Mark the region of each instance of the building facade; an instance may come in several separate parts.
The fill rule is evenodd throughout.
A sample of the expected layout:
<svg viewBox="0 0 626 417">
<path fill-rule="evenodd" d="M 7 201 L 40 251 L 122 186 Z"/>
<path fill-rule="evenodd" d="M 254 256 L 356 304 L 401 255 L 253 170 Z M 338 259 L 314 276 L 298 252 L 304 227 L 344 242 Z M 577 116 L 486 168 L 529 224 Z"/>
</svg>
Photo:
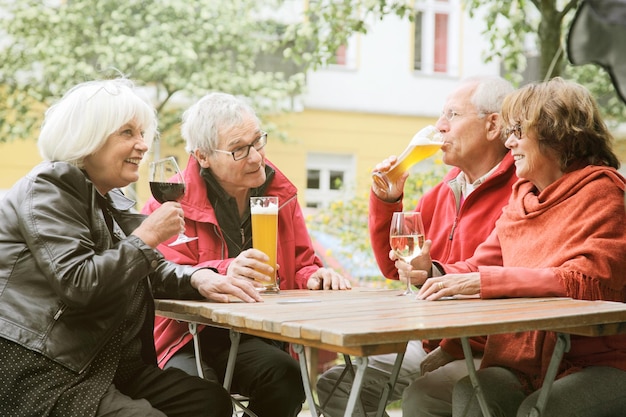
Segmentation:
<svg viewBox="0 0 626 417">
<path fill-rule="evenodd" d="M 268 158 L 280 167 L 299 189 L 299 201 L 305 207 L 323 207 L 335 199 L 349 200 L 352 196 L 367 193 L 371 184 L 370 173 L 375 164 L 392 154 L 400 154 L 416 131 L 437 120 L 446 98 L 462 78 L 474 75 L 500 74 L 500 67 L 498 62 L 486 63 L 482 56 L 488 45 L 481 35 L 485 19 L 479 14 L 471 18 L 460 0 L 421 0 L 416 3 L 415 19 L 411 21 L 391 15 L 383 19 L 368 22 L 368 33 L 356 35 L 338 50 L 333 63 L 320 70 L 307 74 L 307 92 L 297 100 L 294 111 L 272 118 L 271 122 L 288 138 L 284 141 L 271 131 L 266 151 Z M 9 187 L 41 160 L 34 140 L 0 143 L 0 191 Z M 172 148 L 161 142 L 156 155 L 176 155 L 184 166 L 187 159 L 182 146 Z M 140 204 L 148 198 L 147 171 L 144 163 L 142 179 L 137 187 L 137 198 Z M 307 3 L 303 0 L 291 0 L 291 7 L 282 13 L 295 14 Z M 619 141 L 618 150 L 623 157 L 626 153 L 625 142 Z"/>
</svg>

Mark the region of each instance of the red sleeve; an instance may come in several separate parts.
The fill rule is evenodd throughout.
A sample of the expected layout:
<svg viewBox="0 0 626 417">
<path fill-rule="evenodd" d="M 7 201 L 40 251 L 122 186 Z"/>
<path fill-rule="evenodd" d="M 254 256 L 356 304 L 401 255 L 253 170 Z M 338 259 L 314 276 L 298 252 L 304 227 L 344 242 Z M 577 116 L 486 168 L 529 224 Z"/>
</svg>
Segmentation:
<svg viewBox="0 0 626 417">
<path fill-rule="evenodd" d="M 481 298 L 543 297 L 563 297 L 567 295 L 564 287 L 552 268 L 497 267 L 491 266 L 479 266 L 481 281 Z"/>
</svg>

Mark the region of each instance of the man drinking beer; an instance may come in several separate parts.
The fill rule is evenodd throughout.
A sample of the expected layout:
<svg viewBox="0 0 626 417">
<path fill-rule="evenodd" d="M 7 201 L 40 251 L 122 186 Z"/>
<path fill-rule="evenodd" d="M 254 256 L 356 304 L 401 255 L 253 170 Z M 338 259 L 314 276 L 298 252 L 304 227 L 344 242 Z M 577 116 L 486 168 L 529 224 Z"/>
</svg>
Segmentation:
<svg viewBox="0 0 626 417">
<path fill-rule="evenodd" d="M 443 141 L 443 162 L 453 167 L 441 182 L 421 198 L 416 209 L 421 212 L 427 238 L 432 240 L 431 254 L 434 258 L 449 263 L 469 257 L 480 243 L 487 238 L 509 197 L 511 188 L 516 179 L 513 159 L 504 145 L 504 132 L 500 125 L 500 110 L 503 98 L 514 89 L 509 83 L 498 76 L 466 78 L 446 100 L 442 113 L 435 126 L 440 131 Z M 455 381 L 468 374 L 460 346 L 451 341 L 431 351 L 437 346 L 436 342 L 423 346 L 421 341 L 413 341 L 408 344 L 398 379 L 391 397 L 392 401 L 402 398 L 403 416 L 451 416 L 452 387 Z M 404 211 L 402 203 L 404 184 L 410 173 L 406 172 L 389 188 L 382 188 L 373 183 L 369 207 L 369 226 L 372 245 L 380 269 L 387 278 L 398 279 L 398 271 L 389 257 L 389 229 L 393 212 Z M 384 386 L 389 379 L 396 354 L 371 356 L 362 384 L 361 398 L 353 414 L 358 416 L 362 403 L 368 416 L 374 416 Z M 327 402 L 324 415 L 328 417 L 343 416 L 352 380 L 348 375 L 331 396 L 332 387 L 343 370 L 343 365 L 329 369 L 319 380 L 317 386 L 320 403 Z M 386 171 L 395 163 L 396 157 L 389 157 L 376 166 L 375 171 Z M 480 340 L 474 340 L 473 346 L 480 348 Z"/>
</svg>

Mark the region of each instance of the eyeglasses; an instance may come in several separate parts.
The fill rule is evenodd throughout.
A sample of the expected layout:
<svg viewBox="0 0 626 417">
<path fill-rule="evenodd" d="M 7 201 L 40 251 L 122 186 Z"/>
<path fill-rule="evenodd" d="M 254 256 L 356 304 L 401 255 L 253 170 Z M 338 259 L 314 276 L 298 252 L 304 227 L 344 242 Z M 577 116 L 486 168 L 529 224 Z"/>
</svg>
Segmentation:
<svg viewBox="0 0 626 417">
<path fill-rule="evenodd" d="M 512 127 L 505 129 L 505 137 L 508 138 L 511 134 L 515 135 L 517 139 L 522 139 L 522 126 L 519 124 L 517 124 Z"/>
<path fill-rule="evenodd" d="M 481 117 L 485 115 L 485 113 L 483 112 L 472 112 L 464 113 L 462 114 L 450 109 L 441 112 L 441 116 L 445 118 L 448 122 L 451 122 L 454 118 L 458 117 L 462 117 L 466 115 L 478 115 Z"/>
<path fill-rule="evenodd" d="M 267 140 L 268 132 L 261 132 L 261 135 L 253 141 L 250 145 L 246 145 L 238 148 L 232 151 L 228 151 L 217 149 L 215 149 L 212 151 L 232 155 L 233 159 L 236 161 L 244 159 L 248 157 L 251 147 L 258 151 L 259 151 L 267 144 Z"/>
</svg>

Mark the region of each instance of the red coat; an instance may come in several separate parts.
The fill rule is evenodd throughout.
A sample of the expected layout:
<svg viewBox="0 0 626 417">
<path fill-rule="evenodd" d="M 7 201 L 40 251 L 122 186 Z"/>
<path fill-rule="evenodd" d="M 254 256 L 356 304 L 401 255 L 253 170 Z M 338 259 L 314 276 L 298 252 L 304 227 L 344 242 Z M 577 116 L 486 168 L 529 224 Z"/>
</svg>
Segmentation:
<svg viewBox="0 0 626 417">
<path fill-rule="evenodd" d="M 424 194 L 415 210 L 421 212 L 427 238 L 432 240 L 431 257 L 442 263 L 451 263 L 467 259 L 473 255 L 475 249 L 489 236 L 509 199 L 512 186 L 517 180 L 512 155 L 508 152 L 496 170 L 477 188 L 467 197 L 457 212 L 457 200 L 449 183 L 459 175 L 460 169 L 454 168 L 444 177 L 443 181 Z M 378 265 L 384 276 L 391 279 L 398 279 L 398 273 L 393 262 L 389 258 L 390 247 L 389 242 L 389 230 L 393 211 L 403 211 L 402 201 L 391 203 L 384 202 L 371 193 L 370 200 L 369 227 L 372 246 Z M 458 358 L 464 358 L 460 343 L 445 340 L 442 346 L 447 352 Z M 472 339 L 472 347 L 477 351 L 483 350 L 480 339 Z"/>
<path fill-rule="evenodd" d="M 187 244 L 170 247 L 162 244 L 158 248 L 167 259 L 181 264 L 214 267 L 224 275 L 233 258 L 229 258 L 227 245 L 217 221 L 213 207 L 207 197 L 207 188 L 199 172 L 200 166 L 192 155 L 184 172 L 184 177 L 187 184 L 187 191 L 181 203 L 185 214 L 185 232 L 188 236 L 200 238 Z M 297 200 L 297 188 L 272 164 L 266 160 L 267 164 L 275 170 L 275 175 L 264 194 L 279 197 L 278 243 L 277 262 L 280 266 L 277 274 L 280 278 L 280 288 L 284 290 L 289 289 L 305 289 L 308 278 L 323 265 L 315 253 L 305 223 L 301 208 Z M 154 335 L 159 365 L 163 366 L 172 355 L 192 339 L 186 324 L 156 316 Z M 143 213 L 152 213 L 160 204 L 152 198 L 144 206 Z"/>
</svg>

